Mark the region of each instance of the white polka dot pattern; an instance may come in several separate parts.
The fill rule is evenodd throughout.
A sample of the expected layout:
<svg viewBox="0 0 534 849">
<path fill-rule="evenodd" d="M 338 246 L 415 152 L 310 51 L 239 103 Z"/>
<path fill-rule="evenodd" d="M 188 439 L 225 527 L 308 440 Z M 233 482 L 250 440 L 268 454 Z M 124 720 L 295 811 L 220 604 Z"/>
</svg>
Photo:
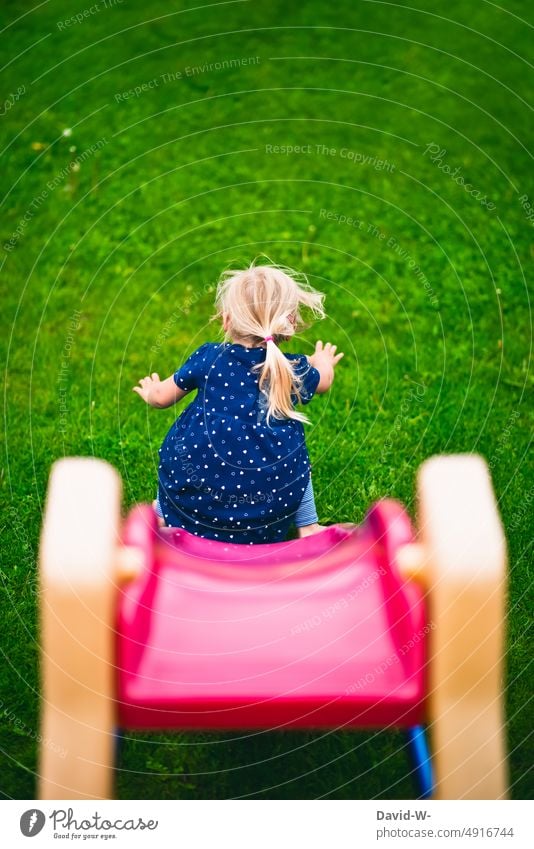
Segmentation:
<svg viewBox="0 0 534 849">
<path fill-rule="evenodd" d="M 187 391 L 197 390 L 196 397 L 170 429 L 160 449 L 159 482 L 159 502 L 167 525 L 183 528 L 199 536 L 230 542 L 249 543 L 272 542 L 284 539 L 310 479 L 310 465 L 302 423 L 290 419 L 266 421 L 266 396 L 259 391 L 257 366 L 265 359 L 265 348 L 249 348 L 233 343 L 206 343 L 200 347 L 174 375 L 176 385 Z M 303 403 L 308 403 L 316 391 L 320 376 L 303 355 L 285 354 L 295 363 L 294 368 L 303 383 L 300 390 Z"/>
</svg>

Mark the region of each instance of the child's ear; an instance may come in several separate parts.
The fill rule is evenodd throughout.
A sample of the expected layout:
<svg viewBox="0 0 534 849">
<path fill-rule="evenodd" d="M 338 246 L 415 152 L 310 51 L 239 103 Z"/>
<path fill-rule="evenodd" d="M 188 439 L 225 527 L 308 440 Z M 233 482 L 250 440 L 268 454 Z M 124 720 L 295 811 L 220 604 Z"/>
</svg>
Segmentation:
<svg viewBox="0 0 534 849">
<path fill-rule="evenodd" d="M 227 313 L 223 313 L 222 317 L 223 331 L 228 332 L 230 321 L 229 315 Z"/>
</svg>

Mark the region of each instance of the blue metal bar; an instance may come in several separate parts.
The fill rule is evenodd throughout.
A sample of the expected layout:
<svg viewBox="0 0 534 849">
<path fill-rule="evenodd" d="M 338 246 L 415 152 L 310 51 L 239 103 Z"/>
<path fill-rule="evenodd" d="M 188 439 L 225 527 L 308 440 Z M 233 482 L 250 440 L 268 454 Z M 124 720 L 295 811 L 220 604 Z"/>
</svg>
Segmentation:
<svg viewBox="0 0 534 849">
<path fill-rule="evenodd" d="M 426 799 L 432 796 L 434 789 L 434 777 L 430 752 L 427 739 L 426 730 L 424 726 L 418 725 L 407 730 L 407 737 L 409 752 L 415 773 L 419 794 L 419 798 Z"/>
<path fill-rule="evenodd" d="M 115 737 L 115 751 L 114 763 L 115 769 L 119 764 L 120 760 L 123 746 L 124 738 L 124 733 L 122 728 L 116 727 L 114 735 Z"/>
</svg>

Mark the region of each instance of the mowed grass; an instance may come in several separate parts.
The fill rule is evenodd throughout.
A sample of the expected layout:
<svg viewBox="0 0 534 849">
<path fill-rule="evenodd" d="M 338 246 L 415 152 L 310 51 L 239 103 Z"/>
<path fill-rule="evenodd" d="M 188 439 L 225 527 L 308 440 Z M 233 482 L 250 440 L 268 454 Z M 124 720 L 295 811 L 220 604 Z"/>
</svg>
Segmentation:
<svg viewBox="0 0 534 849">
<path fill-rule="evenodd" d="M 424 12 L 382 2 L 230 3 L 193 8 L 194 3 L 123 3 L 88 14 L 80 23 L 64 21 L 87 7 L 62 0 L 29 9 L 26 3 L 11 2 L 2 9 L 4 51 L 2 135 L 2 346 L 5 353 L 5 450 L 2 466 L 2 665 L 0 673 L 1 794 L 8 799 L 35 797 L 39 724 L 37 545 L 48 475 L 52 462 L 63 455 L 95 455 L 117 466 L 124 483 L 124 509 L 154 497 L 158 448 L 177 411 L 150 411 L 130 389 L 140 377 L 155 370 L 166 377 L 203 341 L 217 338 L 218 328 L 210 323 L 215 281 L 223 268 L 263 256 L 306 272 L 311 283 L 326 293 L 328 318 L 296 339 L 290 349 L 310 353 L 316 338 L 334 341 L 345 353 L 332 390 L 309 406 L 308 443 L 321 522 L 360 521 L 371 501 L 384 496 L 400 498 L 414 516 L 415 474 L 422 460 L 435 453 L 477 451 L 488 459 L 510 548 L 506 681 L 507 729 L 512 797 L 531 797 L 531 600 L 529 561 L 533 488 L 528 459 L 532 389 L 530 364 L 531 318 L 527 281 L 532 259 L 532 230 L 522 196 L 528 195 L 531 44 L 526 4 L 437 2 Z M 394 730 L 365 733 L 126 735 L 117 776 L 117 794 L 124 798 L 406 798 L 414 795 L 402 734 Z"/>
</svg>

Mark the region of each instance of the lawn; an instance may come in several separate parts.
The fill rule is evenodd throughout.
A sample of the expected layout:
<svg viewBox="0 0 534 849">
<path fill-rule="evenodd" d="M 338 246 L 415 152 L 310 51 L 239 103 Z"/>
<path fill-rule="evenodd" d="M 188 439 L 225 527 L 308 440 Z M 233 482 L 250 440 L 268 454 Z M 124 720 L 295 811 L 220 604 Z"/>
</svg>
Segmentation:
<svg viewBox="0 0 534 849">
<path fill-rule="evenodd" d="M 1 221 L 2 341 L 5 365 L 1 543 L 2 649 L 0 708 L 3 798 L 35 797 L 39 699 L 36 553 L 47 478 L 52 461 L 64 455 L 96 455 L 116 465 L 124 481 L 124 508 L 154 497 L 158 448 L 176 413 L 148 409 L 130 389 L 146 373 L 168 376 L 200 343 L 218 337 L 212 315 L 214 284 L 223 268 L 263 256 L 299 269 L 326 294 L 328 319 L 304 332 L 290 348 L 310 354 L 316 338 L 329 339 L 346 352 L 331 392 L 310 404 L 309 447 L 321 522 L 360 521 L 372 500 L 386 495 L 401 499 L 414 515 L 414 480 L 419 463 L 436 452 L 477 451 L 490 463 L 510 551 L 506 699 L 512 797 L 532 798 L 531 641 L 530 518 L 534 493 L 528 452 L 532 420 L 531 317 L 527 280 L 532 260 L 533 190 L 531 153 L 532 36 L 527 4 L 512 0 L 499 4 L 437 0 L 420 6 L 364 0 L 253 3 L 236 0 L 204 6 L 190 2 L 12 2 L 3 4 Z M 121 798 L 411 798 L 414 793 L 400 732 L 369 733 L 126 735 L 116 791 Z"/>
</svg>

